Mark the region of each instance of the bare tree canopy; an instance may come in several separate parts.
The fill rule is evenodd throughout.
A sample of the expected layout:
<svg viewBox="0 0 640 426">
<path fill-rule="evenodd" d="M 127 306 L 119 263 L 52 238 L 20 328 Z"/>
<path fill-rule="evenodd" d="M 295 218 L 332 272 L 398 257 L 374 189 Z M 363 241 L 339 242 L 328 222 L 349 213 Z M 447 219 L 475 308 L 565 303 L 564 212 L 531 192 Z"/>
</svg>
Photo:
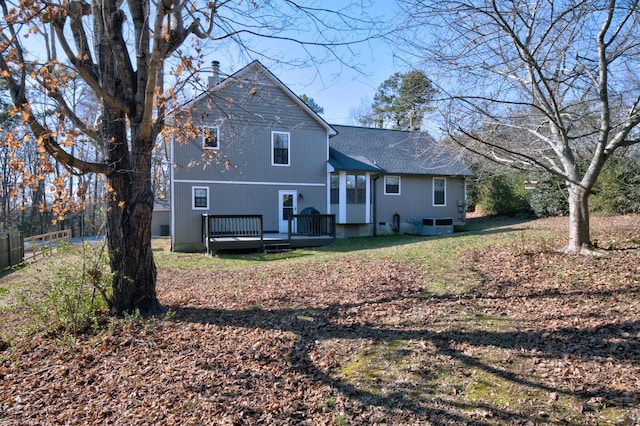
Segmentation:
<svg viewBox="0 0 640 426">
<path fill-rule="evenodd" d="M 43 2 L 32 0 L 16 2 L 0 0 L 2 16 L 0 46 L 0 75 L 9 90 L 14 107 L 11 113 L 21 118 L 35 137 L 39 154 L 45 161 L 52 157 L 71 174 L 97 173 L 106 176 L 109 194 L 107 220 L 107 232 L 113 281 L 112 313 L 120 314 L 138 309 L 145 314 L 161 310 L 155 291 L 156 271 L 151 250 L 151 216 L 154 199 L 152 188 L 152 152 L 158 135 L 164 130 L 166 110 L 180 99 L 179 90 L 192 81 L 202 64 L 205 54 L 216 49 L 237 49 L 250 57 L 265 55 L 264 50 L 252 43 L 261 38 L 281 43 L 294 43 L 302 55 L 289 61 L 337 60 L 344 64 L 348 61 L 351 44 L 366 40 L 377 31 L 363 8 L 350 3 L 334 10 L 294 1 L 166 0 L 161 2 L 109 0 Z M 99 104 L 100 114 L 97 119 L 81 115 L 73 108 L 69 93 L 77 76 L 81 78 Z M 72 149 L 79 136 L 92 140 L 97 148 L 93 157 L 82 157 Z M 53 108 L 42 114 L 33 99 L 44 95 Z M 17 148 L 30 136 L 15 137 L 10 145 Z M 171 84 L 164 83 L 170 76 Z"/>
<path fill-rule="evenodd" d="M 640 142 L 638 137 L 640 90 L 640 9 L 637 1 L 559 1 L 545 0 L 523 1 L 447 1 L 399 0 L 406 14 L 403 42 L 413 57 L 417 57 L 440 87 L 440 106 L 445 118 L 444 127 L 452 138 L 477 154 L 525 170 L 544 170 L 567 181 L 570 199 L 570 218 L 568 251 L 577 252 L 590 243 L 588 197 L 605 163 L 616 150 Z"/>
</svg>

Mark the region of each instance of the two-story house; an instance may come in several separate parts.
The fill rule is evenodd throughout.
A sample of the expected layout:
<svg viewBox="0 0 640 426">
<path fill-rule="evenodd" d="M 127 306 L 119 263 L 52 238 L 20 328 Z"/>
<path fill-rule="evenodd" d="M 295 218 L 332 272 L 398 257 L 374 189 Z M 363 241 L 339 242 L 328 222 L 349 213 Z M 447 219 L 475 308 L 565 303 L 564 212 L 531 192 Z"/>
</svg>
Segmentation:
<svg viewBox="0 0 640 426">
<path fill-rule="evenodd" d="M 337 236 L 369 235 L 392 232 L 420 232 L 416 218 L 448 218 L 451 224 L 464 224 L 465 178 L 471 174 L 466 167 L 439 147 L 428 135 L 422 133 L 330 125 L 311 109 L 284 84 L 257 60 L 219 82 L 217 64 L 208 90 L 177 115 L 179 120 L 189 120 L 196 131 L 186 142 L 172 141 L 170 145 L 171 177 L 171 248 L 179 252 L 204 249 L 202 215 L 260 215 L 264 233 L 288 233 L 289 215 L 308 211 L 335 215 Z"/>
</svg>

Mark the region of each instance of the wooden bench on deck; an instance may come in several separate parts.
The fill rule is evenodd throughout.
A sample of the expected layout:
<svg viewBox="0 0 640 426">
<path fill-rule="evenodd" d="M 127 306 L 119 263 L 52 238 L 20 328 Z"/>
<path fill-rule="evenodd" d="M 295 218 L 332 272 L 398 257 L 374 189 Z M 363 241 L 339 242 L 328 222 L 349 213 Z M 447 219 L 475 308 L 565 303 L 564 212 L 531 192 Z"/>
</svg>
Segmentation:
<svg viewBox="0 0 640 426">
<path fill-rule="evenodd" d="M 264 250 L 268 247 L 283 247 L 290 248 L 323 246 L 332 244 L 335 240 L 336 228 L 335 214 L 292 215 L 288 216 L 288 233 L 264 235 L 263 226 L 263 215 L 220 215 L 202 214 L 202 237 L 207 249 L 207 253 L 211 254 L 221 250 L 245 250 L 249 249 Z"/>
</svg>

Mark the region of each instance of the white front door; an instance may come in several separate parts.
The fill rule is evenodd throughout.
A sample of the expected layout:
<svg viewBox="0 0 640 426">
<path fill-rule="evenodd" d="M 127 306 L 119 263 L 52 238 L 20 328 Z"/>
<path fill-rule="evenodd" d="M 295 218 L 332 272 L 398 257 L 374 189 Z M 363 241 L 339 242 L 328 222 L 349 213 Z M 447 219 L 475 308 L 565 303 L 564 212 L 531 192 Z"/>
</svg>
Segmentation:
<svg viewBox="0 0 640 426">
<path fill-rule="evenodd" d="M 288 218 L 290 214 L 297 214 L 297 191 L 293 190 L 279 190 L 279 233 L 288 233 Z"/>
</svg>

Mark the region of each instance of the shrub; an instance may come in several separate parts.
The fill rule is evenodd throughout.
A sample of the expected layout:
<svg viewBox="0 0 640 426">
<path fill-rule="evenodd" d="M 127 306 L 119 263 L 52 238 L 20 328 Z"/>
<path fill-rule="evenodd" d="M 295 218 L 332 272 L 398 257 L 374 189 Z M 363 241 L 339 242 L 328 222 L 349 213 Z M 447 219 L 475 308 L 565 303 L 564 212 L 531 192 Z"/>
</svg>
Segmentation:
<svg viewBox="0 0 640 426">
<path fill-rule="evenodd" d="M 479 197 L 479 189 L 480 185 L 478 181 L 474 179 L 473 180 L 469 179 L 467 183 L 466 192 L 466 212 L 475 212 Z"/>
<path fill-rule="evenodd" d="M 528 195 L 524 187 L 526 176 L 522 173 L 507 173 L 487 179 L 479 183 L 478 198 L 478 204 L 482 205 L 483 209 L 491 214 L 511 216 L 531 214 L 528 199 Z"/>
<path fill-rule="evenodd" d="M 37 223 L 27 220 L 23 220 L 16 225 L 16 229 L 21 232 L 24 234 L 22 235 L 28 236 L 35 235 L 39 225 Z"/>
<path fill-rule="evenodd" d="M 569 212 L 568 195 L 565 184 L 561 179 L 554 177 L 549 177 L 545 179 L 540 180 L 536 188 L 531 191 L 529 198 L 529 203 L 532 210 L 537 217 L 567 216 Z"/>
<path fill-rule="evenodd" d="M 621 157 L 623 158 L 612 158 L 604 167 L 593 190 L 593 194 L 590 200 L 590 208 L 594 213 L 604 215 L 610 215 L 634 213 L 640 212 L 640 161 L 635 159 Z"/>
<path fill-rule="evenodd" d="M 97 326 L 100 320 L 108 310 L 110 302 L 107 290 L 111 281 L 107 256 L 104 255 L 104 245 L 99 246 L 94 244 L 84 243 L 83 247 L 72 250 L 79 251 L 79 261 L 69 260 L 77 253 L 70 253 L 72 249 L 64 245 L 58 247 L 58 251 L 64 254 L 64 261 L 56 263 L 53 271 L 41 294 L 32 294 L 25 296 L 23 302 L 37 321 L 36 328 L 42 330 L 47 334 L 68 333 L 76 334 Z"/>
</svg>

